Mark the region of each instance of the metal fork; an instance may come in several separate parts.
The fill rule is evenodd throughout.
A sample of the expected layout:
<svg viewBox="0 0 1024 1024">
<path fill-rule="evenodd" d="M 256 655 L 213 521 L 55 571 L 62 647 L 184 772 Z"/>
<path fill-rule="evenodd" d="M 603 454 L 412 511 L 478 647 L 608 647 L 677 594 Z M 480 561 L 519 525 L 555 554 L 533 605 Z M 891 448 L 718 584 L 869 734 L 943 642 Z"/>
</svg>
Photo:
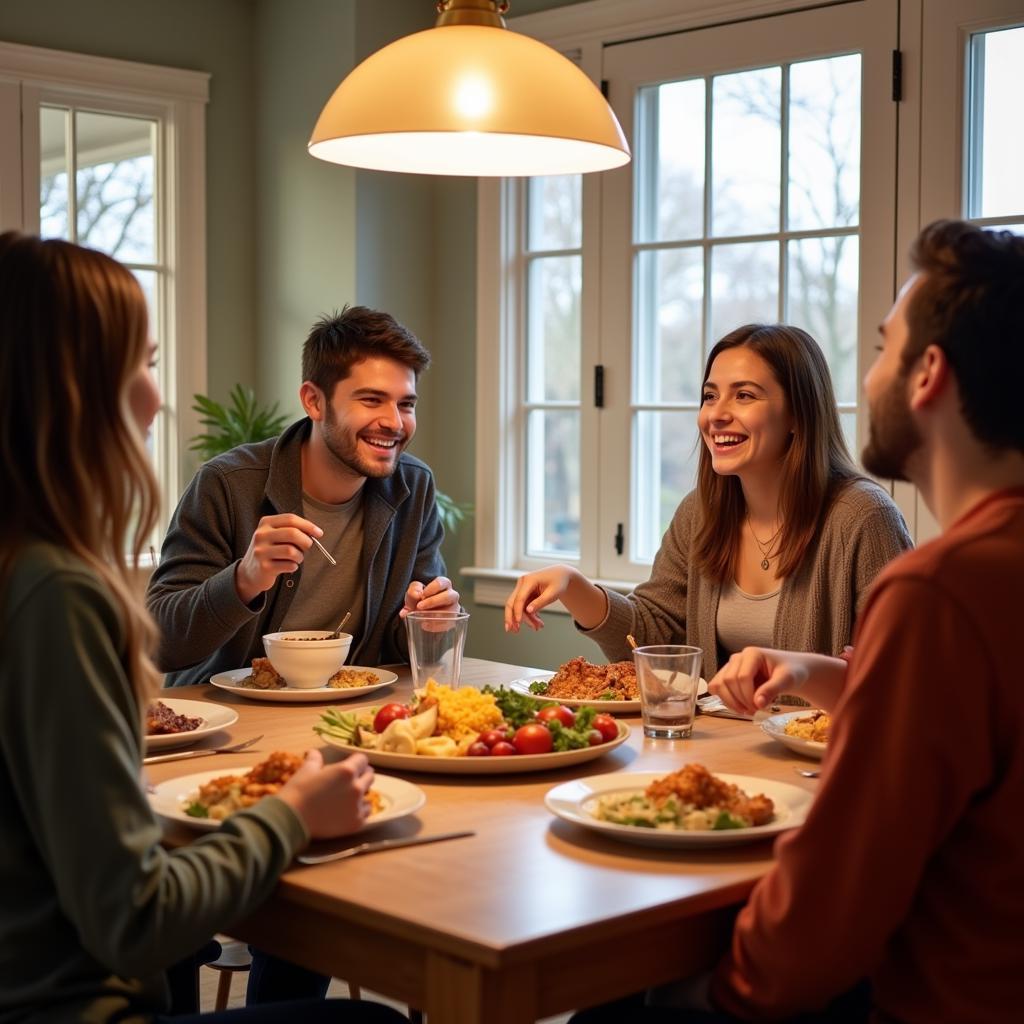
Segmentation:
<svg viewBox="0 0 1024 1024">
<path fill-rule="evenodd" d="M 193 758 L 202 757 L 209 755 L 240 752 L 249 748 L 263 738 L 262 734 L 255 737 L 230 746 L 200 749 L 153 756 L 144 758 L 142 763 L 146 765 Z"/>
</svg>

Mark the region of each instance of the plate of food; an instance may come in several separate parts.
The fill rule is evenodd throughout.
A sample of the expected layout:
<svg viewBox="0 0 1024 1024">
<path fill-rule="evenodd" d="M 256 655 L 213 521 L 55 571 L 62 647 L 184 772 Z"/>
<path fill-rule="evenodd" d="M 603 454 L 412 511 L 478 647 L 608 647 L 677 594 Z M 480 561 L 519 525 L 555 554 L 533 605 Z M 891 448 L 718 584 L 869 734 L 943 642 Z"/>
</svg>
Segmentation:
<svg viewBox="0 0 1024 1024">
<path fill-rule="evenodd" d="M 209 702 L 163 697 L 150 702 L 145 719 L 146 745 L 148 750 L 166 749 L 186 745 L 214 732 L 228 727 L 238 720 L 238 714 L 232 708 Z"/>
<path fill-rule="evenodd" d="M 255 658 L 251 669 L 235 669 L 214 674 L 210 679 L 211 684 L 224 690 L 254 700 L 289 703 L 330 702 L 345 700 L 366 695 L 396 682 L 398 678 L 395 673 L 384 669 L 358 666 L 345 666 L 336 672 L 327 685 L 313 688 L 289 687 L 274 670 L 266 658 Z"/>
<path fill-rule="evenodd" d="M 727 774 L 712 775 L 704 766 L 691 764 L 669 775 L 656 772 L 615 772 L 572 781 L 553 788 L 545 796 L 545 806 L 559 818 L 615 838 L 642 845 L 677 847 L 707 847 L 736 845 L 771 838 L 804 822 L 813 796 L 801 787 L 764 778 Z"/>
<path fill-rule="evenodd" d="M 576 712 L 560 705 L 543 706 L 534 699 L 501 687 L 461 687 L 454 689 L 429 680 L 425 689 L 406 704 L 392 703 L 343 711 L 332 709 L 324 712 L 314 729 L 326 743 L 348 752 L 362 751 L 373 765 L 388 769 L 447 774 L 505 774 L 558 769 L 597 759 L 621 745 L 629 737 L 629 726 L 589 707 Z"/>
<path fill-rule="evenodd" d="M 217 830 L 225 818 L 236 811 L 252 805 L 264 796 L 276 793 L 303 761 L 298 755 L 275 752 L 258 765 L 232 769 L 210 770 L 178 777 L 156 785 L 149 794 L 150 805 L 158 816 L 198 831 Z M 369 794 L 371 813 L 360 831 L 415 813 L 425 804 L 426 796 L 420 788 L 404 780 L 376 774 Z"/>
<path fill-rule="evenodd" d="M 562 665 L 556 673 L 538 673 L 530 677 L 513 680 L 505 685 L 516 692 L 530 696 L 542 701 L 555 701 L 571 708 L 593 707 L 606 713 L 640 714 L 639 691 L 633 661 L 624 661 L 607 664 L 594 664 L 579 656 Z M 701 678 L 698 687 L 698 697 L 707 692 L 707 682 Z"/>
<path fill-rule="evenodd" d="M 773 739 L 795 752 L 807 757 L 820 760 L 825 753 L 830 726 L 830 716 L 826 712 L 819 709 L 813 709 L 777 714 L 761 721 L 761 729 Z"/>
</svg>

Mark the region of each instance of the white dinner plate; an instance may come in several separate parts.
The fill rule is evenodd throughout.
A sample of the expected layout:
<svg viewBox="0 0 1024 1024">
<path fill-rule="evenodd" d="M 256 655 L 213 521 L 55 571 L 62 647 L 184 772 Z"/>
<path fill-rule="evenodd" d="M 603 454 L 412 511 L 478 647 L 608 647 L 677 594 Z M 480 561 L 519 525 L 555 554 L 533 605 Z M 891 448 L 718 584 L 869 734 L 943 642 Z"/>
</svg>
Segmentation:
<svg viewBox="0 0 1024 1024">
<path fill-rule="evenodd" d="M 395 753 L 355 747 L 325 735 L 320 736 L 324 742 L 349 753 L 363 752 L 373 766 L 389 769 L 442 774 L 507 774 L 559 769 L 593 760 L 610 752 L 622 744 L 629 737 L 630 727 L 622 722 L 618 722 L 619 735 L 614 739 L 600 745 L 573 750 L 530 755 L 437 757 L 425 755 Z"/>
<path fill-rule="evenodd" d="M 560 698 L 531 693 L 529 688 L 532 683 L 549 681 L 555 673 L 547 673 L 524 678 L 516 679 L 502 685 L 518 693 L 533 697 L 540 701 L 553 701 L 571 708 L 591 707 L 609 713 L 632 714 L 640 715 L 640 700 L 603 700 Z M 701 678 L 698 685 L 698 697 L 707 693 L 707 681 Z"/>
<path fill-rule="evenodd" d="M 775 805 L 775 819 L 764 826 L 737 829 L 684 831 L 623 825 L 597 819 L 591 811 L 600 797 L 616 793 L 626 794 L 644 790 L 650 783 L 665 776 L 665 772 L 617 772 L 571 781 L 555 787 L 545 795 L 545 805 L 555 815 L 565 820 L 621 840 L 648 846 L 689 847 L 727 846 L 755 842 L 773 836 L 802 824 L 812 801 L 812 794 L 797 786 L 764 778 L 721 773 L 716 776 L 724 781 L 737 785 L 750 796 L 762 793 L 769 797 Z"/>
<path fill-rule="evenodd" d="M 397 682 L 398 676 L 394 673 L 383 669 L 345 665 L 345 669 L 355 669 L 374 673 L 378 679 L 377 683 L 361 687 L 333 688 L 325 686 L 312 688 L 287 687 L 279 689 L 260 689 L 240 685 L 240 681 L 251 675 L 251 669 L 235 669 L 214 674 L 210 679 L 210 684 L 252 700 L 289 703 L 335 702 L 365 695 Z"/>
<path fill-rule="evenodd" d="M 220 827 L 221 821 L 189 816 L 184 809 L 195 797 L 200 785 L 227 775 L 242 775 L 251 770 L 251 766 L 231 767 L 191 774 L 171 779 L 156 785 L 149 795 L 149 803 L 156 814 L 167 820 L 182 824 L 196 831 L 212 831 Z M 368 818 L 360 831 L 415 813 L 422 807 L 426 799 L 424 792 L 417 786 L 404 780 L 377 774 L 371 787 L 381 795 L 382 810 Z"/>
<path fill-rule="evenodd" d="M 187 745 L 209 734 L 228 727 L 238 720 L 238 713 L 230 707 L 209 702 L 181 699 L 164 696 L 162 691 L 155 699 L 161 701 L 176 714 L 202 719 L 197 729 L 179 733 L 148 735 L 146 739 L 147 750 L 158 750 Z"/>
<path fill-rule="evenodd" d="M 797 753 L 807 757 L 820 760 L 823 756 L 827 746 L 824 742 L 812 741 L 788 734 L 784 730 L 787 723 L 795 719 L 807 716 L 813 709 L 804 708 L 798 711 L 773 715 L 761 721 L 761 728 L 768 736 Z"/>
</svg>

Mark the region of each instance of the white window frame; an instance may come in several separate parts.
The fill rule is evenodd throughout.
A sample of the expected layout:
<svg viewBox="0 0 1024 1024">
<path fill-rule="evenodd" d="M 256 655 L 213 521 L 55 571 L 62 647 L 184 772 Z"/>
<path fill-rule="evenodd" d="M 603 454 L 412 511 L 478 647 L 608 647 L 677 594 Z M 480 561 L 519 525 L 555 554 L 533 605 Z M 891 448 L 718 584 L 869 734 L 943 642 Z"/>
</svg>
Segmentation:
<svg viewBox="0 0 1024 1024">
<path fill-rule="evenodd" d="M 0 230 L 17 229 L 32 233 L 39 232 L 40 159 L 39 110 L 40 105 L 72 106 L 153 119 L 157 125 L 158 177 L 155 184 L 159 204 L 160 245 L 167 285 L 158 297 L 162 396 L 164 405 L 157 423 L 162 456 L 158 470 L 162 499 L 160 530 L 166 528 L 171 508 L 191 472 L 186 441 L 200 431 L 199 417 L 191 408 L 193 395 L 207 390 L 206 290 L 205 109 L 209 96 L 209 74 L 0 42 L 0 180 Z"/>
</svg>

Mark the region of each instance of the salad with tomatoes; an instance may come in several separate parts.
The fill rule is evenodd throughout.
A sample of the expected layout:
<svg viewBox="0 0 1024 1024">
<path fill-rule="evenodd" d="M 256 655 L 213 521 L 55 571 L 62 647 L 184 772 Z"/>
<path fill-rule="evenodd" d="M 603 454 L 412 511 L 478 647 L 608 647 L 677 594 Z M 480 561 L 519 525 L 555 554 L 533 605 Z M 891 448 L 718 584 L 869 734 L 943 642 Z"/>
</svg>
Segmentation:
<svg viewBox="0 0 1024 1024">
<path fill-rule="evenodd" d="M 539 705 L 535 699 L 501 687 L 465 687 L 455 690 L 430 682 L 424 692 L 409 703 L 394 703 L 346 712 L 331 708 L 323 713 L 316 733 L 361 749 L 436 757 L 505 757 L 575 750 L 611 742 L 619 737 L 619 726 L 612 716 L 588 707 L 577 711 L 550 701 Z"/>
</svg>

